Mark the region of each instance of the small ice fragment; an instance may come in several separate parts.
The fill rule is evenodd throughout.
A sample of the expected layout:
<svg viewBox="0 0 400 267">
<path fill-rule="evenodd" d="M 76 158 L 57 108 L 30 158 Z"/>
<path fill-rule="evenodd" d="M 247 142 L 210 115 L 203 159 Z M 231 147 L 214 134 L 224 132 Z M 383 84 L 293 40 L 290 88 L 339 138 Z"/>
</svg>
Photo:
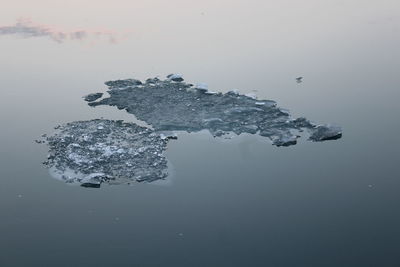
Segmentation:
<svg viewBox="0 0 400 267">
<path fill-rule="evenodd" d="M 104 177 L 106 175 L 103 173 L 92 173 L 86 176 L 86 177 L 81 180 L 84 181 L 89 181 L 91 179 L 100 177 Z"/>
<path fill-rule="evenodd" d="M 279 110 L 280 111 L 285 114 L 288 115 L 290 115 L 290 111 L 287 109 L 282 108 L 278 108 Z"/>
<path fill-rule="evenodd" d="M 145 83 L 146 82 L 148 84 L 153 84 L 153 85 L 158 83 L 159 81 L 160 83 L 160 79 L 157 77 L 153 77 L 155 78 L 150 78 L 146 79 Z"/>
<path fill-rule="evenodd" d="M 246 96 L 253 99 L 257 99 L 257 95 L 254 93 L 248 93 L 244 95 Z"/>
<path fill-rule="evenodd" d="M 89 94 L 83 97 L 85 101 L 90 102 L 92 102 L 102 97 L 103 95 L 103 93 L 91 93 L 93 94 Z"/>
<path fill-rule="evenodd" d="M 265 105 L 265 102 L 255 102 L 255 105 L 261 105 L 259 106 Z"/>
<path fill-rule="evenodd" d="M 337 126 L 334 126 L 327 124 L 323 125 L 320 125 L 316 127 L 315 128 L 309 139 L 313 141 L 317 141 L 334 140 L 338 139 L 342 137 L 342 131 L 341 127 Z"/>
<path fill-rule="evenodd" d="M 178 138 L 176 133 L 162 133 L 161 132 L 160 137 L 163 140 L 172 139 L 176 139 Z"/>
<path fill-rule="evenodd" d="M 212 91 L 207 91 L 203 93 L 207 94 L 212 95 L 218 94 L 218 92 Z"/>
<path fill-rule="evenodd" d="M 167 75 L 167 77 L 168 79 L 176 82 L 180 82 L 184 81 L 184 80 L 181 74 L 171 74 Z"/>
<path fill-rule="evenodd" d="M 140 80 L 134 79 L 124 79 L 126 80 L 122 80 L 108 81 L 104 83 L 111 89 L 111 90 L 116 89 L 122 90 L 134 86 L 142 85 L 142 83 Z"/>
<path fill-rule="evenodd" d="M 298 136 L 293 136 L 295 135 L 288 136 L 285 135 L 281 136 L 272 136 L 271 138 L 273 145 L 280 146 L 288 146 L 297 144 L 297 140 Z"/>
<path fill-rule="evenodd" d="M 202 90 L 207 91 L 208 89 L 208 85 L 205 83 L 198 83 L 195 85 L 195 89 L 200 90 Z"/>
<path fill-rule="evenodd" d="M 238 89 L 232 89 L 232 90 L 227 93 L 229 93 L 237 95 L 239 95 L 239 93 L 240 93 Z"/>
</svg>

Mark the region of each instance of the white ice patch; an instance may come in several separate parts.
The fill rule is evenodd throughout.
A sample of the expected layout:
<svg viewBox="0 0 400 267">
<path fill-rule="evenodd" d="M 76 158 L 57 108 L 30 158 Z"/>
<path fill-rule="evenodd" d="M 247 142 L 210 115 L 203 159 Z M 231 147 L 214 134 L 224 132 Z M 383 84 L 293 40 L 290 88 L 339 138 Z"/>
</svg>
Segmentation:
<svg viewBox="0 0 400 267">
<path fill-rule="evenodd" d="M 208 89 L 208 85 L 205 83 L 198 83 L 195 85 L 195 89 L 201 90 L 205 90 L 206 92 Z"/>
<path fill-rule="evenodd" d="M 180 74 L 173 74 L 168 77 L 170 80 L 176 79 L 180 79 L 184 77 Z"/>
<path fill-rule="evenodd" d="M 244 95 L 246 96 L 253 99 L 257 99 L 257 95 L 254 93 L 248 93 Z"/>
<path fill-rule="evenodd" d="M 206 91 L 205 94 L 213 95 L 218 94 L 218 92 L 212 91 Z"/>
</svg>

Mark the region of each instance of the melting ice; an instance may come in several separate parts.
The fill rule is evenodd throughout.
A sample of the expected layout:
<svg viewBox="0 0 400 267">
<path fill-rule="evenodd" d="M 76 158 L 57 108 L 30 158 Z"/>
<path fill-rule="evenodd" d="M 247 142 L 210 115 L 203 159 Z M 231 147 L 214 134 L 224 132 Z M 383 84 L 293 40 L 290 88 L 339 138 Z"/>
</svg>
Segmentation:
<svg viewBox="0 0 400 267">
<path fill-rule="evenodd" d="M 76 121 L 57 127 L 58 132 L 44 140 L 51 150 L 46 163 L 53 176 L 68 183 L 75 183 L 88 187 L 100 187 L 101 183 L 115 184 L 162 180 L 168 175 L 168 163 L 163 154 L 170 139 L 178 139 L 173 131 L 183 131 L 192 132 L 206 130 L 217 137 L 233 133 L 238 135 L 242 133 L 258 134 L 271 140 L 274 146 L 288 146 L 297 144 L 298 134 L 307 130 L 310 141 L 321 141 L 338 139 L 343 135 L 340 127 L 327 124 L 318 125 L 305 118 L 292 118 L 287 110 L 277 107 L 276 102 L 271 100 L 257 100 L 254 95 L 243 95 L 236 91 L 231 91 L 225 94 L 209 91 L 205 84 L 190 85 L 184 82 L 181 74 L 169 74 L 166 80 L 150 77 L 144 83 L 136 79 L 109 81 L 105 83 L 109 88 L 109 97 L 103 98 L 103 93 L 90 94 L 84 97 L 90 106 L 108 105 L 123 109 L 150 125 L 152 129 L 121 121 L 102 120 Z"/>
<path fill-rule="evenodd" d="M 215 136 L 220 136 L 232 132 L 237 134 L 246 133 L 257 134 L 269 138 L 275 146 L 285 146 L 294 145 L 299 136 L 293 133 L 306 129 L 309 133 L 311 141 L 322 141 L 341 138 L 342 132 L 340 127 L 334 127 L 327 124 L 317 125 L 304 118 L 292 118 L 287 110 L 277 107 L 276 102 L 271 100 L 256 100 L 255 95 L 242 95 L 237 92 L 232 91 L 224 94 L 210 91 L 204 84 L 193 86 L 184 82 L 182 76 L 172 74 L 164 81 L 154 78 L 147 79 L 145 83 L 135 79 L 121 80 L 105 82 L 109 87 L 109 97 L 96 101 L 87 100 L 90 106 L 108 105 L 123 109 L 150 125 L 157 131 L 176 131 L 181 130 L 189 132 L 207 129 Z"/>
<path fill-rule="evenodd" d="M 75 121 L 58 127 L 58 132 L 44 140 L 50 148 L 48 159 L 45 163 L 50 169 L 51 175 L 68 183 L 77 183 L 89 187 L 99 187 L 103 183 L 113 184 L 130 183 L 136 181 L 153 181 L 163 179 L 167 176 L 167 160 L 163 154 L 166 148 L 169 138 L 163 138 L 152 130 L 135 124 L 121 121 L 101 120 Z"/>
</svg>

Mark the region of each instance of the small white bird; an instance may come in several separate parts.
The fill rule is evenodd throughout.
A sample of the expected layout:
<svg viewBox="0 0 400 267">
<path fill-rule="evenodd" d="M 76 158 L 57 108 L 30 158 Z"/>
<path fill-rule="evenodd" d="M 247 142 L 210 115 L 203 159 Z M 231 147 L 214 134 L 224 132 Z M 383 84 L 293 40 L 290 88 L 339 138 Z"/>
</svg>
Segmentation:
<svg viewBox="0 0 400 267">
<path fill-rule="evenodd" d="M 301 83 L 303 78 L 304 77 L 299 76 L 301 77 L 297 77 L 296 80 L 297 83 Z"/>
</svg>

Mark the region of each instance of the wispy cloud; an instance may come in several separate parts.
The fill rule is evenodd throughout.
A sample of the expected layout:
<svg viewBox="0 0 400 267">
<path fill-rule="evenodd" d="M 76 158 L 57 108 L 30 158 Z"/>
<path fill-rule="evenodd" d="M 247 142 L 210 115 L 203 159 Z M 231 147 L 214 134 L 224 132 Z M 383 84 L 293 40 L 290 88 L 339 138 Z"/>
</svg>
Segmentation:
<svg viewBox="0 0 400 267">
<path fill-rule="evenodd" d="M 7 26 L 0 26 L 0 35 L 13 35 L 18 36 L 23 38 L 44 37 L 48 37 L 52 40 L 56 42 L 61 43 L 70 40 L 75 40 L 82 41 L 86 40 L 91 42 L 91 43 L 103 40 L 107 41 L 111 43 L 117 43 L 121 39 L 117 33 L 113 31 L 101 29 L 102 30 L 89 30 L 85 29 L 69 30 L 65 30 L 55 27 L 47 25 L 39 24 L 34 22 L 30 19 L 22 18 L 18 19 L 15 25 Z"/>
</svg>

